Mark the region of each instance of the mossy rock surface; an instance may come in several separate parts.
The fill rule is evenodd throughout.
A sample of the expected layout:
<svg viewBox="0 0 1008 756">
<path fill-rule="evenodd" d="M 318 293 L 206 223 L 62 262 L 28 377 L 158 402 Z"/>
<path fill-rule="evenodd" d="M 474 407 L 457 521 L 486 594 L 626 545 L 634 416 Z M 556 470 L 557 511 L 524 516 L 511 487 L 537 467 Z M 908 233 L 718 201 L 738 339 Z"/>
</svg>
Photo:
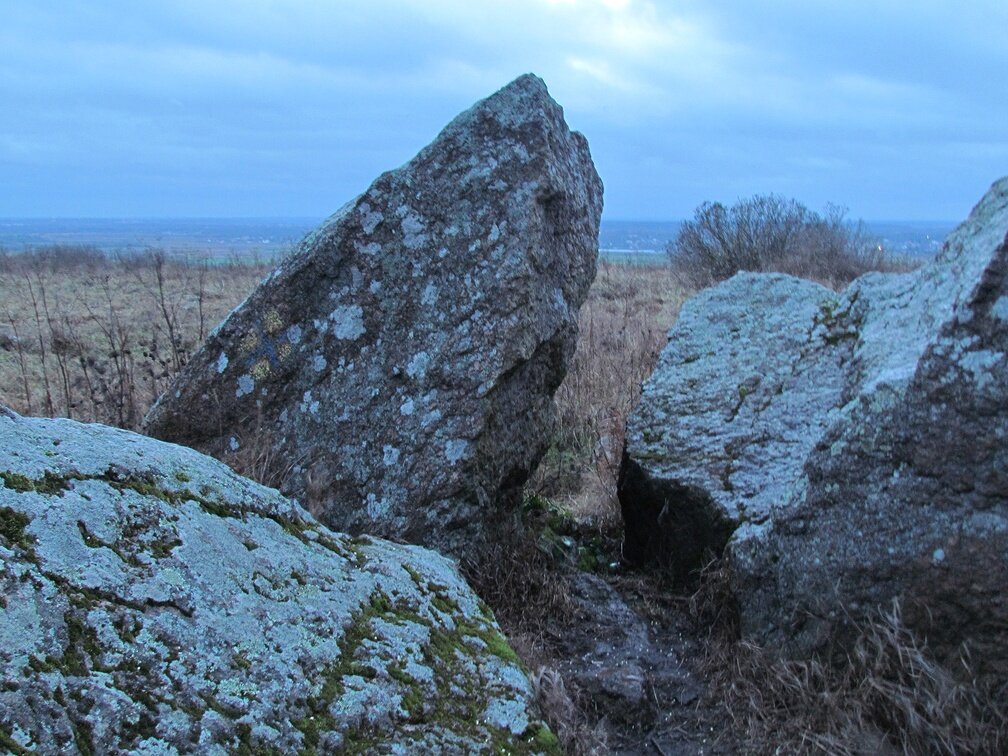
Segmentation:
<svg viewBox="0 0 1008 756">
<path fill-rule="evenodd" d="M 123 753 L 344 752 L 348 753 L 479 752 L 539 753 L 554 750 L 533 705 L 528 676 L 494 623 L 448 559 L 426 549 L 330 532 L 292 500 L 237 475 L 221 463 L 191 450 L 106 426 L 0 414 L 0 595 L 3 599 L 0 614 L 0 751 Z"/>
</svg>

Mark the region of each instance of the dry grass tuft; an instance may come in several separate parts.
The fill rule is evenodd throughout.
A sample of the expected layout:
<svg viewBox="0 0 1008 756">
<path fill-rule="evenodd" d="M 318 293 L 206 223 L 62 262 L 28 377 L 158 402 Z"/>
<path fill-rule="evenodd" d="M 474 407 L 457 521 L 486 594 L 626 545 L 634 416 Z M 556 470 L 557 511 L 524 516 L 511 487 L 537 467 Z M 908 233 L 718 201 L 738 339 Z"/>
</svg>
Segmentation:
<svg viewBox="0 0 1008 756">
<path fill-rule="evenodd" d="M 610 753 L 606 728 L 603 722 L 592 724 L 584 713 L 586 708 L 583 702 L 578 702 L 579 694 L 568 691 L 562 676 L 555 670 L 545 666 L 541 666 L 531 674 L 530 678 L 536 698 L 544 717 L 559 740 L 565 753 L 571 756 L 599 756 Z"/>
<path fill-rule="evenodd" d="M 479 560 L 468 560 L 462 563 L 461 568 L 467 580 L 480 596 L 493 610 L 500 624 L 511 634 L 519 634 L 533 638 L 542 638 L 548 629 L 575 621 L 577 612 L 570 598 L 570 592 L 566 571 L 557 568 L 555 557 L 541 548 L 534 530 L 518 525 L 485 548 Z"/>
<path fill-rule="evenodd" d="M 818 660 L 800 661 L 781 659 L 771 651 L 746 642 L 712 642 L 706 664 L 712 679 L 709 697 L 723 701 L 753 753 L 833 754 L 843 756 L 878 754 L 1001 754 L 1008 748 L 1008 723 L 1003 692 L 976 678 L 967 655 L 962 655 L 954 673 L 931 658 L 926 647 L 903 625 L 898 603 L 892 609 L 863 626 L 845 664 L 831 665 Z"/>
</svg>

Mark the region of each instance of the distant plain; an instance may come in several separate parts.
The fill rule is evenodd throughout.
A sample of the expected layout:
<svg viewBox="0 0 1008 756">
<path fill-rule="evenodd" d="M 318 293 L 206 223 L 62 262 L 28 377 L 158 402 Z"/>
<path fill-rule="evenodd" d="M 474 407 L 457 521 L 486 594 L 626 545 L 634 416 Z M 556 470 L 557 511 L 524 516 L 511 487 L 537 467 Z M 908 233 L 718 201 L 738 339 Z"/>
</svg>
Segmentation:
<svg viewBox="0 0 1008 756">
<path fill-rule="evenodd" d="M 0 218 L 0 248 L 15 252 L 30 248 L 53 245 L 91 246 L 103 251 L 135 253 L 155 248 L 164 250 L 174 256 L 194 256 L 218 259 L 239 256 L 269 260 L 283 254 L 324 218 L 296 218 L 54 218 Z M 608 256 L 661 253 L 678 232 L 681 221 L 635 221 L 602 219 L 599 240 L 600 250 Z M 865 223 L 866 230 L 892 253 L 903 255 L 927 255 L 935 253 L 954 223 L 940 221 L 874 221 Z"/>
</svg>

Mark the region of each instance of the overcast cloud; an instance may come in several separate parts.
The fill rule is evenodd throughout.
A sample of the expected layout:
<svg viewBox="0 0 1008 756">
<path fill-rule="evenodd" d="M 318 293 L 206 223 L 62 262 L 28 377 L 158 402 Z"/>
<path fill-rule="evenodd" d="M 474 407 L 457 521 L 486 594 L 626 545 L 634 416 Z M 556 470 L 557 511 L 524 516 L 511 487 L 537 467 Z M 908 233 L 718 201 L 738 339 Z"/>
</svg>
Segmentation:
<svg viewBox="0 0 1008 756">
<path fill-rule="evenodd" d="M 868 219 L 961 219 L 993 180 L 1008 173 L 1008 6 L 1003 0 L 930 1 L 647 2 L 643 0 L 382 0 L 327 2 L 208 0 L 154 3 L 7 0 L 0 38 L 0 216 L 324 216 L 365 188 L 376 175 L 409 159 L 455 114 L 527 70 L 542 76 L 573 127 L 585 132 L 606 188 L 606 217 L 613 219 L 672 219 L 686 217 L 705 199 L 731 200 L 758 192 L 782 192 L 818 209 L 831 200 Z"/>
</svg>

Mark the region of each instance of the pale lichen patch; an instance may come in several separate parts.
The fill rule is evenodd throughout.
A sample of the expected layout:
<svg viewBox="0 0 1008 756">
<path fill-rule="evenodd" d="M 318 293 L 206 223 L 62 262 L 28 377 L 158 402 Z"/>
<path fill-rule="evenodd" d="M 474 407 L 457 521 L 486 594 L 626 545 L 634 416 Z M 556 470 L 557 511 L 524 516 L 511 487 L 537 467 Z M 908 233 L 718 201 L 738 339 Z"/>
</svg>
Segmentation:
<svg viewBox="0 0 1008 756">
<path fill-rule="evenodd" d="M 366 510 L 369 516 L 376 519 L 384 515 L 389 509 L 388 503 L 385 498 L 379 498 L 373 493 L 369 493 L 366 498 L 365 504 Z"/>
<path fill-rule="evenodd" d="M 414 355 L 409 361 L 406 367 L 406 371 L 410 378 L 421 380 L 426 376 L 430 361 L 430 357 L 427 352 L 421 351 Z"/>
<path fill-rule="evenodd" d="M 381 212 L 377 210 L 373 210 L 367 202 L 359 204 L 358 211 L 362 217 L 361 224 L 363 231 L 367 234 L 371 234 L 382 220 L 383 216 Z"/>
<path fill-rule="evenodd" d="M 408 249 L 418 249 L 422 247 L 426 244 L 427 240 L 426 228 L 421 218 L 415 212 L 408 212 L 401 221 L 401 226 L 403 234 L 403 245 Z"/>
<path fill-rule="evenodd" d="M 995 301 L 990 311 L 991 316 L 1003 321 L 1008 321 L 1008 295 L 1003 295 Z"/>
<path fill-rule="evenodd" d="M 449 463 L 454 465 L 465 456 L 469 445 L 465 439 L 451 439 L 445 443 L 445 455 Z"/>
<path fill-rule="evenodd" d="M 359 304 L 337 306 L 331 313 L 329 317 L 332 322 L 332 333 L 336 338 L 346 340 L 355 340 L 364 334 L 366 330 L 363 321 L 363 310 Z"/>
<path fill-rule="evenodd" d="M 400 452 L 399 449 L 391 445 L 387 444 L 383 446 L 383 465 L 390 466 L 397 464 L 400 456 Z"/>
<path fill-rule="evenodd" d="M 436 285 L 432 282 L 428 282 L 421 296 L 421 303 L 426 306 L 432 305 L 437 301 L 438 289 Z"/>
<path fill-rule="evenodd" d="M 250 394 L 254 391 L 255 385 L 253 377 L 249 374 L 244 374 L 239 377 L 235 394 L 237 398 Z"/>
<path fill-rule="evenodd" d="M 993 382 L 992 370 L 1004 361 L 1005 354 L 988 350 L 978 350 L 969 352 L 961 358 L 961 366 L 969 371 L 977 388 L 981 389 Z"/>
<path fill-rule="evenodd" d="M 360 254 L 369 256 L 378 254 L 381 250 L 381 245 L 376 242 L 371 242 L 364 244 L 359 241 L 354 241 L 354 249 Z"/>
</svg>

